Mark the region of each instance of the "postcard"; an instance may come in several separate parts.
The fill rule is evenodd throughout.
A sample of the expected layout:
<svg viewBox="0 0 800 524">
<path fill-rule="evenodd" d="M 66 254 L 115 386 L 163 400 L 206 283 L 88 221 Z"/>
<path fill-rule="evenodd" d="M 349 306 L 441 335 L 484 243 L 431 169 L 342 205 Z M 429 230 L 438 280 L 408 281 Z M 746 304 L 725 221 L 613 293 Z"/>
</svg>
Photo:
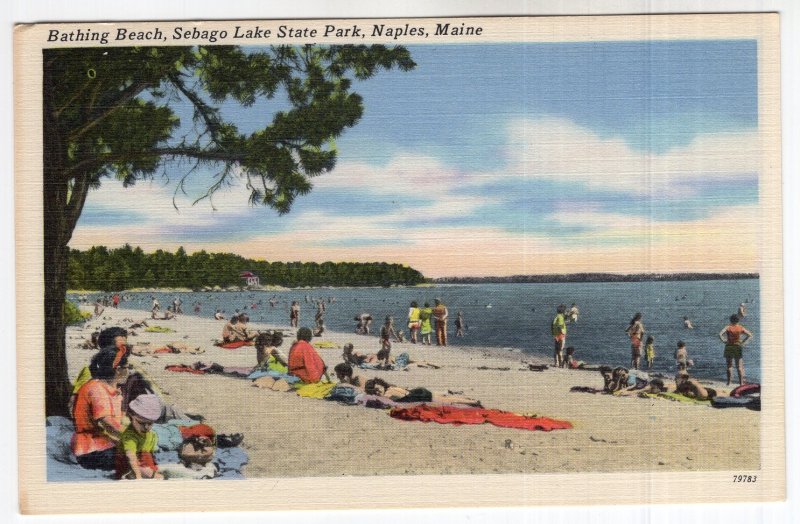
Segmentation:
<svg viewBox="0 0 800 524">
<path fill-rule="evenodd" d="M 20 510 L 29 514 L 152 511 L 229 510 L 405 508 L 770 501 L 785 499 L 782 241 L 778 14 L 748 14 L 72 23 L 20 24 L 15 31 L 16 246 L 17 330 Z M 147 508 L 126 505 L 131 496 L 146 496 Z"/>
</svg>

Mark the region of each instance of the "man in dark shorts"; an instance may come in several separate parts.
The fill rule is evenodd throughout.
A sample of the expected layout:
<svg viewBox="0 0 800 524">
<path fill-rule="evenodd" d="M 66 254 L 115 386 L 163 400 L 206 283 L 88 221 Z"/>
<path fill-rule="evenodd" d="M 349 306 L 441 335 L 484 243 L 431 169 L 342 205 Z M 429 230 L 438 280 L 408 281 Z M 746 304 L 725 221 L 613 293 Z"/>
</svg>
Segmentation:
<svg viewBox="0 0 800 524">
<path fill-rule="evenodd" d="M 739 385 L 745 384 L 745 376 L 742 347 L 752 338 L 752 333 L 739 324 L 740 320 L 739 315 L 735 314 L 730 317 L 730 323 L 719 334 L 720 339 L 725 343 L 724 355 L 726 359 L 727 367 L 727 384 L 731 385 L 733 364 L 735 360 L 739 379 Z"/>
</svg>

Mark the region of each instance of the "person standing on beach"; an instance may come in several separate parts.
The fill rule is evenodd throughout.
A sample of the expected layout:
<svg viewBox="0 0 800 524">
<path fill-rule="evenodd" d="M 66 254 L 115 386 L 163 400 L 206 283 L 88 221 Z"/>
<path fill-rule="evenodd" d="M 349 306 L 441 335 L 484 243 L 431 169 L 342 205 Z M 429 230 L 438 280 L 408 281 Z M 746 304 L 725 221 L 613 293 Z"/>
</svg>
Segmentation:
<svg viewBox="0 0 800 524">
<path fill-rule="evenodd" d="M 740 320 L 739 316 L 735 314 L 730 317 L 730 323 L 719 334 L 720 339 L 725 343 L 724 355 L 726 359 L 727 369 L 727 384 L 730 385 L 732 378 L 732 371 L 734 360 L 736 364 L 740 385 L 745 384 L 745 374 L 742 350 L 743 346 L 752 338 L 753 334 L 743 326 L 739 324 Z"/>
<path fill-rule="evenodd" d="M 155 314 L 160 311 L 160 304 L 157 298 L 156 297 L 152 297 L 152 302 L 151 311 L 155 319 Z"/>
<path fill-rule="evenodd" d="M 631 339 L 631 364 L 632 368 L 638 370 L 640 361 L 642 354 L 641 347 L 642 341 L 645 331 L 642 321 L 642 313 L 637 312 L 631 320 L 629 325 L 625 331 Z"/>
<path fill-rule="evenodd" d="M 447 346 L 447 332 L 446 327 L 447 325 L 448 311 L 446 307 L 440 299 L 435 299 L 435 305 L 432 311 L 434 317 L 436 321 L 436 330 L 437 346 Z"/>
<path fill-rule="evenodd" d="M 300 307 L 297 301 L 293 301 L 290 308 L 290 327 L 298 327 L 299 321 L 300 311 Z"/>
<path fill-rule="evenodd" d="M 120 295 L 117 293 L 115 293 L 112 297 L 112 305 L 114 309 L 117 309 L 119 305 L 120 301 Z"/>
<path fill-rule="evenodd" d="M 416 301 L 412 301 L 409 308 L 408 317 L 408 327 L 410 331 L 410 339 L 412 343 L 416 344 L 417 340 L 417 334 L 420 328 L 420 310 Z"/>
<path fill-rule="evenodd" d="M 655 356 L 654 340 L 654 336 L 648 336 L 646 341 L 645 350 L 645 357 L 647 362 L 648 370 L 652 369 L 653 364 Z"/>
<path fill-rule="evenodd" d="M 421 343 L 431 345 L 431 336 L 432 328 L 431 319 L 433 315 L 433 312 L 428 302 L 424 302 L 424 307 L 420 311 L 420 327 Z"/>
<path fill-rule="evenodd" d="M 563 352 L 566 338 L 567 330 L 565 318 L 566 306 L 562 304 L 557 307 L 557 313 L 551 324 L 551 333 L 554 339 L 554 363 L 555 367 L 564 367 L 564 357 Z"/>
<path fill-rule="evenodd" d="M 458 310 L 455 322 L 455 329 L 456 327 L 455 336 L 458 337 L 464 337 L 464 326 L 465 328 L 462 310 Z"/>
</svg>

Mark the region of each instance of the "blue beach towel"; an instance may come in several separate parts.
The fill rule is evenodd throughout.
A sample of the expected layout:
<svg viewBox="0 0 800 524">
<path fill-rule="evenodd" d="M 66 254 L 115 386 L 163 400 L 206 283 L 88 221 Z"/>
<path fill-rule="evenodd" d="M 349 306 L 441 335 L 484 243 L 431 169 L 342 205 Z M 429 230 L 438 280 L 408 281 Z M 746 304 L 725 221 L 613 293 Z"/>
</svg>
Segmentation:
<svg viewBox="0 0 800 524">
<path fill-rule="evenodd" d="M 52 482 L 76 482 L 109 481 L 114 479 L 114 472 L 97 470 L 85 469 L 78 465 L 75 457 L 71 451 L 70 443 L 74 428 L 72 421 L 64 417 L 47 417 L 46 421 L 47 451 L 47 481 Z M 241 469 L 248 461 L 248 457 L 245 451 L 239 447 L 231 448 L 217 448 L 213 462 L 218 466 L 219 475 L 215 479 L 245 479 Z M 159 449 L 155 454 L 156 464 L 178 463 L 177 444 L 174 449 L 170 450 Z M 197 421 L 176 420 L 172 422 L 176 425 L 164 424 L 159 424 L 165 434 L 170 435 L 173 427 L 177 432 L 177 425 L 195 425 Z M 159 445 L 163 444 L 159 435 Z"/>
<path fill-rule="evenodd" d="M 286 381 L 287 383 L 292 384 L 299 382 L 300 380 L 299 378 L 293 375 L 285 374 L 270 370 L 259 370 L 254 372 L 247 376 L 248 379 L 253 380 L 266 376 L 271 377 L 277 380 L 282 379 Z"/>
</svg>

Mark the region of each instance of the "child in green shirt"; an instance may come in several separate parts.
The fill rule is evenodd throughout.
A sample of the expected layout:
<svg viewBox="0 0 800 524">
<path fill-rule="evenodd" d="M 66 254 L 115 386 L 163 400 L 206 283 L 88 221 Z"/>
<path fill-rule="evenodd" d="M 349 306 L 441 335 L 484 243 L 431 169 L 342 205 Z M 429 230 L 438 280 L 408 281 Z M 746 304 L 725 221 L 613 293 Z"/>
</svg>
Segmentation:
<svg viewBox="0 0 800 524">
<path fill-rule="evenodd" d="M 157 448 L 157 435 L 152 430 L 153 422 L 162 416 L 163 406 L 157 395 L 151 394 L 142 394 L 131 401 L 128 407 L 128 415 L 131 421 L 130 425 L 121 434 L 117 452 L 117 478 L 123 479 L 164 478 L 159 472 L 154 458 L 154 454 Z"/>
</svg>

